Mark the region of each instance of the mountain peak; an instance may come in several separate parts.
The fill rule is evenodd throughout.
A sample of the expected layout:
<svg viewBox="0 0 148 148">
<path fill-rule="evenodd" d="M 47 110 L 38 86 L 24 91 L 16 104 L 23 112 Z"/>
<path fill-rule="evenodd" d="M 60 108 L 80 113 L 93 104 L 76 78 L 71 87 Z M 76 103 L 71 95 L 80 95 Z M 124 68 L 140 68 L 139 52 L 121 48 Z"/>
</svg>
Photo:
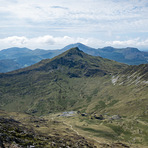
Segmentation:
<svg viewBox="0 0 148 148">
<path fill-rule="evenodd" d="M 75 56 L 75 55 L 83 57 L 84 54 L 86 54 L 77 47 L 73 47 L 75 48 L 72 48 L 68 50 L 62 54 L 60 55 L 62 56 L 66 56 L 70 57 L 71 56 Z"/>
<path fill-rule="evenodd" d="M 76 44 L 71 44 L 67 46 L 66 46 L 61 50 L 64 51 L 65 51 L 72 48 L 77 47 L 84 52 L 91 55 L 96 55 L 95 52 L 96 54 L 96 49 L 94 48 L 92 48 L 81 43 L 74 43 Z M 98 54 L 97 53 L 97 55 L 98 55 Z"/>
<path fill-rule="evenodd" d="M 73 51 L 71 52 L 75 51 L 80 52 L 81 50 L 77 47 L 75 47 L 68 50 L 69 51 Z"/>
<path fill-rule="evenodd" d="M 74 54 L 81 52 L 84 52 L 82 51 L 77 47 L 75 47 L 70 49 L 66 52 Z"/>
<path fill-rule="evenodd" d="M 81 43 L 76 43 L 75 45 L 78 47 L 89 47 Z"/>
</svg>

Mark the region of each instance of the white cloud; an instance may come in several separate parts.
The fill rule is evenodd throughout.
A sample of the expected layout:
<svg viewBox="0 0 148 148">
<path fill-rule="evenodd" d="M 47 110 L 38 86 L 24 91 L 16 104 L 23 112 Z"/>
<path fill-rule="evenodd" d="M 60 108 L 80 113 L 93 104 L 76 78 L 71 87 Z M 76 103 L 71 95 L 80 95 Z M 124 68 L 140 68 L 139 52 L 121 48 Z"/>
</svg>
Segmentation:
<svg viewBox="0 0 148 148">
<path fill-rule="evenodd" d="M 39 48 L 46 49 L 59 49 L 69 44 L 80 42 L 84 44 L 92 47 L 97 48 L 108 46 L 111 46 L 119 48 L 122 47 L 136 47 L 140 49 L 148 49 L 148 39 L 144 40 L 142 40 L 139 38 L 132 39 L 128 40 L 120 41 L 122 40 L 106 41 L 101 40 L 94 38 L 82 38 L 78 37 L 76 38 L 67 36 L 59 37 L 54 37 L 50 35 L 45 35 L 47 36 L 43 36 L 32 38 L 21 37 L 15 36 L 9 37 L 1 39 L 0 40 L 0 45 L 1 49 L 12 47 L 25 47 L 33 49 Z"/>
<path fill-rule="evenodd" d="M 114 46 L 124 46 L 124 44 L 130 46 L 137 46 L 142 48 L 146 46 L 146 42 L 148 30 L 148 0 L 81 0 L 77 1 L 73 0 L 68 1 L 66 0 L 57 0 L 53 1 L 45 0 L 22 0 L 24 1 L 16 0 L 0 0 L 0 18 L 1 16 L 0 25 L 0 38 L 5 38 L 7 43 L 5 46 L 26 46 L 32 48 L 54 48 L 71 43 L 80 42 L 96 47 L 105 46 L 110 44 Z M 27 36 L 25 37 L 18 37 L 20 36 Z M 136 40 L 138 36 L 140 39 Z M 13 37 L 8 37 L 13 35 Z M 4 45 L 0 46 L 4 47 Z"/>
<path fill-rule="evenodd" d="M 14 47 L 15 46 L 20 47 L 24 45 L 26 45 L 26 44 L 28 41 L 29 40 L 25 37 L 11 36 L 13 37 L 9 37 L 2 39 L 0 39 L 0 44 L 2 48 L 2 46 L 7 47 L 8 46 L 9 47 L 13 46 Z"/>
<path fill-rule="evenodd" d="M 121 21 L 130 19 L 130 21 L 133 19 L 143 20 L 146 16 L 147 19 L 148 8 L 146 7 L 147 1 L 143 0 L 141 1 L 137 0 L 133 1 L 118 1 L 118 2 L 111 0 L 98 0 L 100 1 L 94 0 L 81 0 L 78 2 L 73 0 L 69 1 L 65 0 L 57 0 L 52 2 L 48 0 L 41 0 L 43 1 L 37 0 L 35 1 L 31 0 L 19 1 L 16 3 L 7 3 L 7 7 L 5 4 L 6 2 L 3 0 L 1 0 L 1 7 L 0 11 L 9 13 L 10 16 L 14 18 L 31 20 L 35 23 L 42 22 L 48 22 L 49 25 L 51 21 L 52 22 L 55 22 L 60 25 L 59 18 L 61 22 L 62 20 L 66 24 L 73 23 L 77 24 L 82 23 L 87 23 L 85 22 L 92 24 L 92 23 L 96 24 L 106 24 L 104 21 L 108 21 L 107 23 L 110 21 Z"/>
</svg>

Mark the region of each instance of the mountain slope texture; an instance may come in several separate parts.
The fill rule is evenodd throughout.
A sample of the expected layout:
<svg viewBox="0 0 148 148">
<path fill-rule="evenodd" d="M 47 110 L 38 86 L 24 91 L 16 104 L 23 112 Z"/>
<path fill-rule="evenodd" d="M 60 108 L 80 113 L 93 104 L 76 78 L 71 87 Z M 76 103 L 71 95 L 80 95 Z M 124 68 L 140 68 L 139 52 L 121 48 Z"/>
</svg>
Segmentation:
<svg viewBox="0 0 148 148">
<path fill-rule="evenodd" d="M 148 130 L 147 132 L 148 123 L 148 64 L 143 64 L 136 66 L 131 66 L 99 57 L 89 55 L 80 50 L 80 49 L 76 47 L 66 51 L 58 56 L 51 59 L 47 59 L 28 67 L 7 73 L 0 74 L 0 147 L 18 147 L 16 146 L 24 147 L 72 147 L 76 147 L 109 148 L 113 147 L 118 148 L 146 148 L 148 145 Z"/>
<path fill-rule="evenodd" d="M 122 115 L 143 115 L 147 110 L 148 99 L 147 88 L 148 82 L 147 78 L 148 74 L 147 69 L 148 65 L 130 66 L 106 59 L 99 57 L 94 57 L 86 54 L 77 48 L 73 48 L 52 59 L 43 60 L 36 64 L 26 68 L 18 70 L 8 73 L 0 75 L 0 108 L 9 111 L 15 111 L 31 113 L 42 114 L 47 114 L 53 112 L 68 110 L 79 110 L 89 112 L 98 112 L 103 113 L 108 112 L 116 114 L 120 113 Z M 127 111 L 130 105 L 130 110 Z"/>
<path fill-rule="evenodd" d="M 38 62 L 44 59 L 50 59 L 62 53 L 71 48 L 77 47 L 84 52 L 91 55 L 96 56 L 100 56 L 104 58 L 110 59 L 119 62 L 131 65 L 136 65 L 148 63 L 148 52 L 141 51 L 135 48 L 128 47 L 126 48 L 121 48 L 121 49 L 110 47 L 99 48 L 99 49 L 92 48 L 80 43 L 75 43 L 77 44 L 71 44 L 67 46 L 62 49 L 58 50 L 45 50 L 41 49 L 31 50 L 27 48 L 19 48 L 15 47 L 6 49 L 0 51 L 0 72 L 7 72 L 21 68 L 23 68 L 29 66 Z M 9 62 L 12 61 L 11 63 Z"/>
</svg>

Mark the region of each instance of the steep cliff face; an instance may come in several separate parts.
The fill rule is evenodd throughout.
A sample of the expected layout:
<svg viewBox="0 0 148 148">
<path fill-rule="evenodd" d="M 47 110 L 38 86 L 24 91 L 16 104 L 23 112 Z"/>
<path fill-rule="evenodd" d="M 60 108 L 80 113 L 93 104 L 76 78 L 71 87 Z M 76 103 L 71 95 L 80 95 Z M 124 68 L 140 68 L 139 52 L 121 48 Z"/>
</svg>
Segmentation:
<svg viewBox="0 0 148 148">
<path fill-rule="evenodd" d="M 130 85 L 134 84 L 137 85 L 144 84 L 142 85 L 147 84 L 148 84 L 148 64 L 141 64 L 143 65 L 134 66 L 130 66 L 126 69 L 117 75 L 115 76 L 113 76 L 112 81 L 115 85 L 117 83 L 121 85 L 123 84 Z"/>
</svg>

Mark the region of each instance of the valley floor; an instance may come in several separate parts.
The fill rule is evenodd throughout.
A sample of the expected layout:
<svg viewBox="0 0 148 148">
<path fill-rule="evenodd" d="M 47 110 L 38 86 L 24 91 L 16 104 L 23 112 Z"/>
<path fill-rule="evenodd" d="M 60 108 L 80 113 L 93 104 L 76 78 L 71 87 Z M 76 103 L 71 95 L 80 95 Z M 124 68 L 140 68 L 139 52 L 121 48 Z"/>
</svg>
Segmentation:
<svg viewBox="0 0 148 148">
<path fill-rule="evenodd" d="M 122 118 L 114 120 L 112 120 L 107 116 L 102 120 L 94 118 L 94 115 L 84 114 L 73 112 L 72 114 L 62 113 L 50 114 L 46 116 L 39 117 L 31 115 L 12 112 L 7 113 L 3 111 L 0 111 L 0 147 L 4 148 L 11 147 L 9 148 L 18 147 L 27 147 L 31 148 L 35 147 L 50 147 L 71 147 L 100 148 L 144 148 L 148 147 L 148 130 L 147 132 L 148 123 L 142 117 L 133 119 Z"/>
</svg>

